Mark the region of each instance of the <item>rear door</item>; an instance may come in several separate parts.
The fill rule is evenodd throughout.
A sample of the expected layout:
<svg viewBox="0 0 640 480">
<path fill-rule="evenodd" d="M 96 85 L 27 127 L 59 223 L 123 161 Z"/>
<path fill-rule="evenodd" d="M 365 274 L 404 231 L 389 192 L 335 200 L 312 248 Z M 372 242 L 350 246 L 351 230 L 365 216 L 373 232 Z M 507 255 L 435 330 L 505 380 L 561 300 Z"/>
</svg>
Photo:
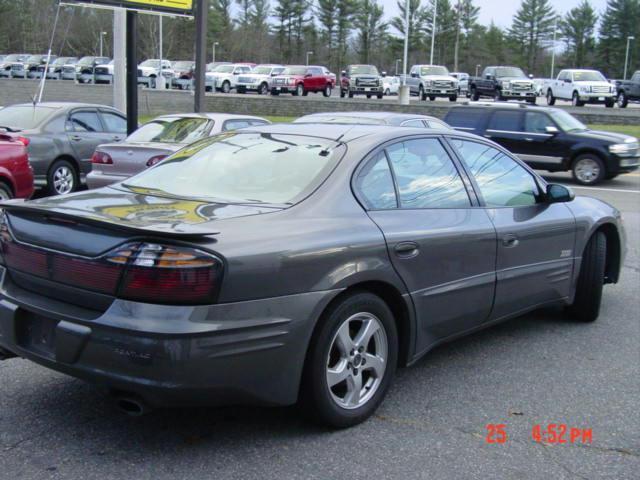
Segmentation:
<svg viewBox="0 0 640 480">
<path fill-rule="evenodd" d="M 100 110 L 101 117 L 105 132 L 105 140 L 110 143 L 116 142 L 115 143 L 122 141 L 127 135 L 127 123 L 125 118 L 119 114 L 115 112 L 107 110 Z"/>
<path fill-rule="evenodd" d="M 495 277 L 496 233 L 485 210 L 474 205 L 476 201 L 466 178 L 462 176 L 441 140 L 436 137 L 414 138 L 409 140 L 397 141 L 374 153 L 355 175 L 354 189 L 372 219 L 385 235 L 390 258 L 396 270 L 405 283 L 415 306 L 419 324 L 416 349 L 420 352 L 437 340 L 475 327 L 487 319 L 492 307 Z"/>
<path fill-rule="evenodd" d="M 80 165 L 80 170 L 82 174 L 88 173 L 91 169 L 91 158 L 98 145 L 109 142 L 111 137 L 105 130 L 104 126 L 97 109 L 93 108 L 83 108 L 74 110 L 69 115 L 66 126 L 67 136 Z"/>
<path fill-rule="evenodd" d="M 508 109 L 499 109 L 493 110 L 488 122 L 484 136 L 496 142 L 512 152 L 520 152 L 528 148 L 523 144 L 527 143 L 523 135 L 523 119 L 524 115 L 521 109 L 510 108 Z"/>
<path fill-rule="evenodd" d="M 497 253 L 496 268 L 497 280 L 494 307 L 490 319 L 495 320 L 569 297 L 574 260 L 575 220 L 569 208 L 563 203 L 548 204 L 539 202 L 540 194 L 538 185 L 533 174 L 516 160 L 491 145 L 470 139 L 451 138 L 451 142 L 474 182 L 481 201 L 497 232 Z"/>
</svg>

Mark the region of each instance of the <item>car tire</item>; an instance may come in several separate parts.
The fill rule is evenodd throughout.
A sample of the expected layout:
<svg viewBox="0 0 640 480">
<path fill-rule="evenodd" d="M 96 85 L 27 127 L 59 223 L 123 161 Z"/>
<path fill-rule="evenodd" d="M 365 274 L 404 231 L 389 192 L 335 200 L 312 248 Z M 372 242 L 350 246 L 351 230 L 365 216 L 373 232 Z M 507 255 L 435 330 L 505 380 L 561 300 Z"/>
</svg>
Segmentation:
<svg viewBox="0 0 640 480">
<path fill-rule="evenodd" d="M 221 87 L 221 91 L 226 94 L 230 93 L 231 89 L 230 82 L 228 81 L 224 81 Z"/>
<path fill-rule="evenodd" d="M 324 91 L 323 89 L 323 96 L 327 98 L 331 97 L 332 93 L 332 88 L 330 84 L 328 84 L 325 87 Z"/>
<path fill-rule="evenodd" d="M 575 181 L 581 185 L 589 186 L 598 184 L 606 177 L 606 169 L 604 163 L 596 154 L 587 153 L 577 156 L 572 164 L 572 174 Z"/>
<path fill-rule="evenodd" d="M 376 95 L 377 99 L 383 99 L 384 95 L 383 93 L 379 93 Z"/>
<path fill-rule="evenodd" d="M 274 89 L 271 90 L 271 95 L 274 96 L 279 96 L 280 92 Z"/>
<path fill-rule="evenodd" d="M 302 96 L 304 93 L 304 88 L 302 84 L 298 84 L 295 89 L 292 93 L 295 96 Z"/>
<path fill-rule="evenodd" d="M 259 88 L 257 92 L 261 95 L 267 95 L 269 92 L 269 87 L 267 83 L 262 83 Z"/>
<path fill-rule="evenodd" d="M 529 104 L 536 105 L 537 101 L 537 99 L 538 98 L 535 97 L 527 99 L 527 101 Z"/>
<path fill-rule="evenodd" d="M 3 182 L 0 182 L 0 201 L 3 201 L 8 200 L 13 198 L 13 193 L 11 189 L 8 185 Z"/>
<path fill-rule="evenodd" d="M 608 108 L 613 108 L 615 105 L 615 101 L 612 97 L 611 99 L 606 99 L 605 102 L 605 107 Z"/>
<path fill-rule="evenodd" d="M 619 108 L 626 108 L 628 105 L 628 96 L 627 98 L 625 91 L 620 91 L 617 98 L 617 103 Z"/>
<path fill-rule="evenodd" d="M 582 107 L 584 106 L 584 102 L 580 101 L 578 92 L 577 91 L 573 93 L 572 98 L 572 105 L 575 107 Z"/>
<path fill-rule="evenodd" d="M 348 98 L 353 98 L 354 96 L 354 95 L 353 91 L 349 91 L 348 94 Z"/>
<path fill-rule="evenodd" d="M 449 97 L 449 101 L 452 102 L 457 102 L 458 97 L 457 93 L 456 95 L 452 95 Z"/>
<path fill-rule="evenodd" d="M 598 317 L 600 310 L 605 274 L 607 243 L 607 238 L 603 232 L 596 232 L 589 240 L 586 246 L 583 254 L 573 303 L 566 309 L 570 316 L 579 321 L 584 322 L 594 322 Z"/>
<path fill-rule="evenodd" d="M 245 94 L 246 92 L 246 88 L 244 87 L 237 87 L 237 93 L 240 94 Z"/>
<path fill-rule="evenodd" d="M 390 96 L 391 94 L 390 89 L 387 88 L 384 93 L 385 96 Z"/>
<path fill-rule="evenodd" d="M 346 94 L 345 90 L 341 88 L 340 91 L 340 96 L 341 98 L 345 98 Z"/>
<path fill-rule="evenodd" d="M 367 292 L 357 292 L 332 305 L 324 314 L 312 338 L 307 354 L 302 382 L 301 399 L 312 419 L 335 428 L 346 428 L 362 422 L 374 413 L 383 400 L 392 382 L 396 369 L 398 353 L 398 336 L 393 314 L 385 302 L 377 296 Z M 365 341 L 358 343 L 359 336 L 371 331 L 364 326 L 375 330 Z M 331 384 L 332 375 L 337 382 Z"/>
<path fill-rule="evenodd" d="M 470 97 L 472 101 L 478 101 L 480 98 L 480 96 L 478 92 L 476 87 L 471 87 L 470 92 Z"/>
<path fill-rule="evenodd" d="M 366 98 L 369 99 L 371 99 L 371 94 L 366 94 Z"/>
<path fill-rule="evenodd" d="M 424 87 L 421 85 L 420 85 L 418 93 L 418 96 L 421 101 L 426 101 L 427 97 L 424 91 Z"/>
<path fill-rule="evenodd" d="M 49 169 L 47 176 L 47 190 L 50 195 L 62 195 L 71 193 L 77 190 L 79 185 L 79 176 L 76 167 L 69 161 L 62 159 L 54 162 Z"/>
<path fill-rule="evenodd" d="M 494 101 L 497 102 L 503 101 L 503 98 L 502 93 L 500 89 L 496 89 L 494 92 Z"/>
<path fill-rule="evenodd" d="M 548 90 L 546 98 L 547 98 L 547 105 L 551 106 L 555 105 L 556 101 L 556 99 L 553 95 L 552 90 Z"/>
</svg>

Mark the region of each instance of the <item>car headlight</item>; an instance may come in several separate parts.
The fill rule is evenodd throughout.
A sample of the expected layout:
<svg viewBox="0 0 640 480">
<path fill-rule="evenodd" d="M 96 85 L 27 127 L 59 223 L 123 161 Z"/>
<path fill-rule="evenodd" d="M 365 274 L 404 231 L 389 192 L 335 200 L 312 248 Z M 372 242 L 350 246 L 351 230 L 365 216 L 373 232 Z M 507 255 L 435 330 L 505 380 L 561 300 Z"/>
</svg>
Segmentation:
<svg viewBox="0 0 640 480">
<path fill-rule="evenodd" d="M 428 87 L 432 87 L 433 83 L 431 80 L 427 80 L 425 83 L 425 86 Z"/>
<path fill-rule="evenodd" d="M 625 154 L 630 152 L 634 150 L 636 146 L 632 143 L 623 143 L 621 144 L 614 144 L 609 146 L 609 150 L 611 153 L 618 154 Z"/>
<path fill-rule="evenodd" d="M 507 89 L 509 89 L 511 86 L 510 81 L 502 81 L 501 84 L 502 88 Z"/>
<path fill-rule="evenodd" d="M 585 92 L 585 93 L 590 91 L 590 87 L 588 86 L 581 86 L 580 89 L 581 92 Z"/>
</svg>

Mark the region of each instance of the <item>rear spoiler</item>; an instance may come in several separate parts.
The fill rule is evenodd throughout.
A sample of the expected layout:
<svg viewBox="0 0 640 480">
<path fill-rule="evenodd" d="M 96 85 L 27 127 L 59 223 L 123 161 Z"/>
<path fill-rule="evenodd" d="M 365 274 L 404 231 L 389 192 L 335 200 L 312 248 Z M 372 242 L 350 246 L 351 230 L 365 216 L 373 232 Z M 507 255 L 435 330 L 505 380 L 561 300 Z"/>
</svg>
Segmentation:
<svg viewBox="0 0 640 480">
<path fill-rule="evenodd" d="M 84 224 L 102 227 L 107 227 L 137 235 L 160 235 L 164 237 L 170 237 L 183 239 L 215 235 L 219 234 L 219 231 L 203 228 L 187 223 L 176 224 L 168 222 L 145 226 L 137 226 L 131 223 L 107 216 L 92 216 L 83 210 L 81 214 L 74 214 L 71 209 L 59 209 L 51 207 L 40 207 L 20 199 L 14 199 L 0 202 L 0 211 L 4 210 L 13 213 L 28 213 L 41 215 L 45 220 L 59 223 Z"/>
</svg>

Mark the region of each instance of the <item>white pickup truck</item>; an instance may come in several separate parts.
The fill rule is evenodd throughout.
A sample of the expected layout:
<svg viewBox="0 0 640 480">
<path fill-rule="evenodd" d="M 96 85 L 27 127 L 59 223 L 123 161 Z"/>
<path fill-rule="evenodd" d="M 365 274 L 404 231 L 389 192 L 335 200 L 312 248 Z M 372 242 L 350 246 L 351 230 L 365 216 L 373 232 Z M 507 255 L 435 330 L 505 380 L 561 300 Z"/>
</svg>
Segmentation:
<svg viewBox="0 0 640 480">
<path fill-rule="evenodd" d="M 595 70 L 575 69 L 567 69 L 560 72 L 555 80 L 549 80 L 544 87 L 548 105 L 553 106 L 555 103 L 556 99 L 570 100 L 573 106 L 581 107 L 588 103 L 591 104 L 604 104 L 608 109 L 614 106 L 616 98 L 616 87 L 608 82 L 601 72 Z"/>
<path fill-rule="evenodd" d="M 454 103 L 457 99 L 458 93 L 458 80 L 452 76 L 450 74 L 446 67 L 435 65 L 414 65 L 411 69 L 410 74 L 405 81 L 409 85 L 411 94 L 419 96 L 423 101 L 428 98 L 432 101 L 439 97 L 445 97 Z"/>
</svg>

